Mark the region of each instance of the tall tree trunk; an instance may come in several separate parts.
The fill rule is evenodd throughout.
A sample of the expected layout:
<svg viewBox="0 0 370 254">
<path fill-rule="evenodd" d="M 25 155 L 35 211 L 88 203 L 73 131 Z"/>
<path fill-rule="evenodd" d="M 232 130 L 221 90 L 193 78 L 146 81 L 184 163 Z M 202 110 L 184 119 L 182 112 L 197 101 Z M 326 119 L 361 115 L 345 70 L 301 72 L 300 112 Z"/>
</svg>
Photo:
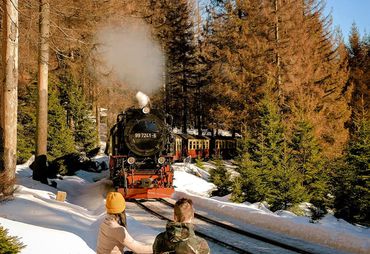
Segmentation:
<svg viewBox="0 0 370 254">
<path fill-rule="evenodd" d="M 39 47 L 39 61 L 38 84 L 38 96 L 37 119 L 37 133 L 36 152 L 36 156 L 45 155 L 47 154 L 47 126 L 48 104 L 48 72 L 49 50 L 49 45 L 48 41 L 49 33 L 49 15 L 50 9 L 49 0 L 40 0 L 40 11 L 39 30 L 40 34 Z"/>
<path fill-rule="evenodd" d="M 3 73 L 4 75 L 3 84 L 0 90 L 0 175 L 0 200 L 5 198 L 11 195 L 14 189 L 16 164 L 17 134 L 17 122 L 18 72 L 18 0 L 3 0 L 3 69 L 4 67 Z"/>
<path fill-rule="evenodd" d="M 48 42 L 49 36 L 49 15 L 50 9 L 49 0 L 40 0 L 39 13 L 40 11 L 39 28 L 39 60 L 38 83 L 38 94 L 37 117 L 37 124 L 36 155 L 35 161 L 29 166 L 33 171 L 33 179 L 41 182 L 47 184 L 47 127 L 48 105 L 48 72 L 49 50 L 49 46 Z"/>
</svg>

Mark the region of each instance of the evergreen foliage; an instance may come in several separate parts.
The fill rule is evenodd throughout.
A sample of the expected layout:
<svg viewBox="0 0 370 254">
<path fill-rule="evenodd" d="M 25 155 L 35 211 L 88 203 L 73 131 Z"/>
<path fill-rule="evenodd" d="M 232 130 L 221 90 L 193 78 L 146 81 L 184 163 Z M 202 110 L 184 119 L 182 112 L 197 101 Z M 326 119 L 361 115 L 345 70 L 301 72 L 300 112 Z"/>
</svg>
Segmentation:
<svg viewBox="0 0 370 254">
<path fill-rule="evenodd" d="M 349 39 L 350 43 L 348 47 L 349 61 L 351 67 L 349 79 L 347 84 L 347 88 L 352 91 L 352 94 L 350 104 L 352 108 L 352 120 L 348 123 L 351 131 L 354 127 L 354 122 L 355 115 L 361 112 L 365 112 L 368 118 L 370 117 L 370 50 L 370 36 L 361 38 L 357 28 L 355 24 L 352 27 L 351 33 Z"/>
<path fill-rule="evenodd" d="M 52 160 L 77 151 L 76 148 L 87 152 L 96 147 L 96 138 L 97 134 L 94 122 L 91 117 L 91 112 L 89 105 L 86 101 L 82 91 L 79 87 L 67 80 L 63 80 L 64 82 L 55 81 L 55 78 L 52 77 L 49 84 L 48 115 L 48 142 L 47 146 L 48 152 L 48 160 Z M 20 93 L 19 100 L 18 135 L 18 162 L 23 163 L 31 156 L 34 150 L 35 144 L 36 111 L 33 106 L 36 102 L 36 84 L 31 84 Z"/>
<path fill-rule="evenodd" d="M 48 126 L 48 159 L 51 160 L 62 156 L 68 153 L 75 151 L 75 147 L 72 132 L 68 127 L 66 119 L 67 119 L 66 113 L 64 109 L 60 104 L 58 87 L 55 84 L 49 83 L 48 118 L 49 125 Z M 31 84 L 24 91 L 19 98 L 20 102 L 18 123 L 19 127 L 18 132 L 18 161 L 23 162 L 30 158 L 35 148 L 36 113 L 36 110 L 34 106 L 36 102 L 36 84 Z"/>
<path fill-rule="evenodd" d="M 255 147 L 255 140 L 252 140 L 249 133 L 246 130 L 243 134 L 240 155 L 238 159 L 238 171 L 241 175 L 233 181 L 232 200 L 237 200 L 240 202 L 247 200 L 250 202 L 257 202 L 265 199 L 266 188 L 266 184 L 264 180 L 263 175 L 257 167 L 257 161 L 255 160 L 254 151 L 256 151 L 257 147 Z"/>
<path fill-rule="evenodd" d="M 18 237 L 8 235 L 8 230 L 0 226 L 0 253 L 5 254 L 15 254 L 20 253 L 20 252 L 25 246 L 20 240 Z"/>
<path fill-rule="evenodd" d="M 244 196 L 243 187 L 243 183 L 244 179 L 240 176 L 236 177 L 235 177 L 232 182 L 232 191 L 230 200 L 233 202 L 240 203 L 244 202 L 246 199 Z"/>
<path fill-rule="evenodd" d="M 206 168 L 205 167 L 202 159 L 201 158 L 197 158 L 195 159 L 196 165 L 196 166 L 202 169 Z"/>
<path fill-rule="evenodd" d="M 239 163 L 239 170 L 242 181 L 242 188 L 246 199 L 251 202 L 266 201 L 270 204 L 272 210 L 285 209 L 298 203 L 305 199 L 305 190 L 302 184 L 302 176 L 298 171 L 298 167 L 291 158 L 291 155 L 287 146 L 287 141 L 284 128 L 282 124 L 281 114 L 276 102 L 272 98 L 271 93 L 267 93 L 261 102 L 260 109 L 260 114 L 259 129 L 250 134 L 243 135 L 242 154 Z M 241 192 L 237 188 L 236 192 Z M 235 198 L 236 200 L 236 193 L 234 193 Z"/>
<path fill-rule="evenodd" d="M 301 185 L 300 175 L 297 170 L 297 165 L 290 160 L 290 155 L 286 145 L 287 141 L 284 128 L 282 124 L 281 114 L 276 102 L 270 99 L 272 95 L 268 93 L 261 103 L 261 128 L 258 135 L 257 142 L 257 146 L 258 148 L 256 152 L 258 165 L 257 166 L 265 178 L 265 182 L 267 189 L 265 193 L 267 202 L 271 205 L 271 210 L 285 209 L 303 200 L 304 196 L 304 190 Z"/>
<path fill-rule="evenodd" d="M 208 108 L 210 112 L 210 124 L 240 130 L 243 124 L 247 122 L 251 126 L 257 125 L 259 111 L 257 107 L 265 92 L 269 89 L 267 79 L 275 80 L 274 94 L 279 98 L 278 103 L 284 116 L 284 123 L 288 129 L 292 129 L 292 124 L 296 121 L 295 108 L 302 109 L 316 128 L 314 134 L 326 155 L 330 157 L 339 157 L 348 137 L 348 131 L 343 127 L 349 116 L 346 98 L 342 93 L 345 86 L 348 73 L 343 41 L 333 37 L 326 24 L 330 24 L 330 20 L 322 15 L 322 1 L 271 1 L 263 2 L 256 0 L 248 1 L 214 1 L 210 9 L 206 38 L 207 40 L 206 56 L 211 66 L 210 71 L 212 77 L 208 89 L 210 96 Z"/>
<path fill-rule="evenodd" d="M 313 126 L 307 120 L 303 120 L 296 123 L 293 132 L 289 147 L 290 145 L 292 159 L 297 167 L 297 171 L 302 175 L 303 185 L 306 191 L 307 200 L 314 205 L 313 213 L 317 217 L 326 213 L 326 208 L 331 205 L 331 200 L 329 199 L 328 186 L 329 176 L 327 168 L 325 166 L 325 159 L 321 153 L 321 149 L 313 134 L 314 132 Z"/>
<path fill-rule="evenodd" d="M 18 111 L 17 140 L 17 163 L 21 164 L 27 161 L 31 157 L 35 150 L 36 128 L 36 111 L 35 107 L 37 99 L 36 87 L 36 83 L 34 83 L 24 88 L 19 90 L 18 101 Z"/>
<path fill-rule="evenodd" d="M 73 131 L 74 141 L 76 145 L 79 150 L 87 152 L 91 150 L 97 146 L 96 141 L 97 133 L 95 124 L 92 118 L 92 113 L 91 106 L 87 101 L 83 92 L 82 88 L 73 82 L 72 77 L 68 78 L 60 78 L 62 82 L 60 85 L 60 99 L 61 103 L 64 107 L 66 109 L 68 122 Z"/>
<path fill-rule="evenodd" d="M 72 130 L 68 127 L 67 122 L 67 115 L 65 110 L 60 102 L 59 95 L 60 95 L 59 90 L 56 84 L 49 84 L 48 119 L 49 124 L 48 127 L 48 141 L 47 146 L 48 156 L 48 160 L 53 160 L 66 154 L 74 152 L 76 150 L 75 143 L 73 139 L 73 134 Z"/>
<path fill-rule="evenodd" d="M 230 192 L 229 190 L 230 188 L 231 183 L 230 178 L 230 171 L 229 173 L 221 160 L 216 160 L 215 163 L 216 163 L 215 168 L 210 169 L 210 176 L 209 180 L 217 186 L 217 191 L 212 194 L 219 196 L 224 196 Z"/>
<path fill-rule="evenodd" d="M 345 155 L 343 161 L 339 165 L 336 174 L 336 178 L 335 187 L 336 185 L 335 202 L 336 216 L 343 218 L 349 221 L 370 225 L 370 122 L 369 118 L 365 117 L 365 112 L 355 118 L 355 131 L 352 135 Z"/>
<path fill-rule="evenodd" d="M 191 16 L 192 10 L 189 2 L 186 0 L 173 1 L 169 0 L 161 0 L 159 1 L 149 1 L 150 10 L 147 21 L 155 27 L 155 34 L 162 44 L 166 57 L 166 69 L 165 108 L 166 112 L 172 115 L 174 119 L 174 126 L 181 127 L 185 133 L 188 124 L 190 114 L 189 109 L 194 104 L 194 94 L 196 86 L 196 67 L 197 63 L 195 56 L 194 24 Z"/>
</svg>

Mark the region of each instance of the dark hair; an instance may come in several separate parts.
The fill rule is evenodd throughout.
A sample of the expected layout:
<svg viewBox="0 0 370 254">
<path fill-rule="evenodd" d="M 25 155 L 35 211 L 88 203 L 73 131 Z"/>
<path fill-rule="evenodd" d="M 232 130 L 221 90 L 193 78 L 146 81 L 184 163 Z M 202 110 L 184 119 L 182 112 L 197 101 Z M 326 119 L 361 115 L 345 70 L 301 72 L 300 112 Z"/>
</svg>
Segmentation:
<svg viewBox="0 0 370 254">
<path fill-rule="evenodd" d="M 127 228 L 127 223 L 126 214 L 124 210 L 123 212 L 122 212 L 118 214 L 116 214 L 116 217 L 119 224 L 124 227 Z"/>
<path fill-rule="evenodd" d="M 174 214 L 178 222 L 181 222 L 188 221 L 194 218 L 194 214 L 193 203 L 191 199 L 184 198 L 180 198 L 175 204 L 174 209 Z"/>
</svg>

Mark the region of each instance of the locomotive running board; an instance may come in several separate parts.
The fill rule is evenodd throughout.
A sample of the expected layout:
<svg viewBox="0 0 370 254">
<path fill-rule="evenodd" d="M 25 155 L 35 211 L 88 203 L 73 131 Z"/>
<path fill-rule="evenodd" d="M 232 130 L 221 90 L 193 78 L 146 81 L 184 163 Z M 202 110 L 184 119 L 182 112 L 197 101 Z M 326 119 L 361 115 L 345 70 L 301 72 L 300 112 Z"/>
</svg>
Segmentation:
<svg viewBox="0 0 370 254">
<path fill-rule="evenodd" d="M 172 188 L 131 188 L 126 190 L 123 188 L 118 188 L 117 191 L 121 193 L 126 199 L 146 199 L 167 198 L 171 198 L 173 193 L 174 193 L 174 189 Z"/>
</svg>

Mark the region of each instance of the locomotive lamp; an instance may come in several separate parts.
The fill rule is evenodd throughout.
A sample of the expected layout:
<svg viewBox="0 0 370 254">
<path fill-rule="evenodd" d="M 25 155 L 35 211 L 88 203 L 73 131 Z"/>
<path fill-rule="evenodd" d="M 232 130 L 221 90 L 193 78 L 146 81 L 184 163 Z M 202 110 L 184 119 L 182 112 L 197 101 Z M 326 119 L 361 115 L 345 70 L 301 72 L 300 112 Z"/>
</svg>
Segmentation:
<svg viewBox="0 0 370 254">
<path fill-rule="evenodd" d="M 136 159 L 133 157 L 129 157 L 127 160 L 127 162 L 131 165 L 135 163 Z"/>
<path fill-rule="evenodd" d="M 146 114 L 150 113 L 150 108 L 146 106 L 142 108 L 142 111 L 145 115 Z"/>
<path fill-rule="evenodd" d="M 158 160 L 159 165 L 160 164 L 164 164 L 165 160 L 166 160 L 165 157 L 159 157 Z"/>
</svg>

